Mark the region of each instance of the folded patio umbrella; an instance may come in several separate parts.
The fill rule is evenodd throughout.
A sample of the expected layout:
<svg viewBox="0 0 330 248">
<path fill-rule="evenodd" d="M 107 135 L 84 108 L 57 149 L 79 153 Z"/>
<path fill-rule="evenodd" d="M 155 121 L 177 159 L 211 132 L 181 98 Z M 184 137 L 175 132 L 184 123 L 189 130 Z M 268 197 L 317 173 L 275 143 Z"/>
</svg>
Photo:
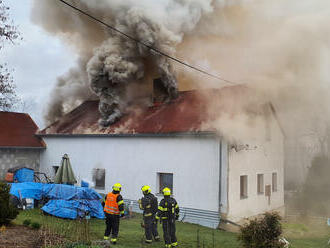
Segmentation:
<svg viewBox="0 0 330 248">
<path fill-rule="evenodd" d="M 58 184 L 68 184 L 72 185 L 76 183 L 77 181 L 75 177 L 74 173 L 71 166 L 69 158 L 67 154 L 64 154 L 63 158 L 62 159 L 61 165 L 56 174 L 55 179 L 55 183 Z"/>
</svg>

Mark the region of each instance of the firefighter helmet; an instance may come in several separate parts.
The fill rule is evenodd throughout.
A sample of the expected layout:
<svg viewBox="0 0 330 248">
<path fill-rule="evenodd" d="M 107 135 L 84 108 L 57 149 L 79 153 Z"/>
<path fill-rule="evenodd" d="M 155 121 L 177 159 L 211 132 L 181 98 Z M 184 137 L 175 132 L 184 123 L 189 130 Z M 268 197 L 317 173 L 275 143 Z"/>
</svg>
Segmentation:
<svg viewBox="0 0 330 248">
<path fill-rule="evenodd" d="M 143 193 L 143 194 L 147 194 L 151 192 L 151 190 L 150 186 L 146 185 L 144 185 L 144 187 L 143 185 L 141 189 Z"/>
<path fill-rule="evenodd" d="M 121 191 L 121 187 L 122 187 L 120 183 L 115 183 L 112 187 L 113 190 L 116 191 Z"/>
<path fill-rule="evenodd" d="M 163 189 L 163 195 L 166 196 L 170 196 L 171 195 L 171 191 L 169 187 L 168 189 L 167 187 Z"/>
</svg>

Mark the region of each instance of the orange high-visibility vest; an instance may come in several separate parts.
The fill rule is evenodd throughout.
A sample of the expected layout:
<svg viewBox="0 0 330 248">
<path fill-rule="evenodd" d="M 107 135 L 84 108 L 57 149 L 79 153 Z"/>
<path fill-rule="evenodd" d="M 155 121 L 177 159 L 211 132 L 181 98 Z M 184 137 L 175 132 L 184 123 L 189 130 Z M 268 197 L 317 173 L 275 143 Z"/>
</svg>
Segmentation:
<svg viewBox="0 0 330 248">
<path fill-rule="evenodd" d="M 118 206 L 117 201 L 118 194 L 113 194 L 111 191 L 109 194 L 108 192 L 106 199 L 104 207 L 104 211 L 107 213 L 112 214 L 119 215 L 120 213 Z"/>
</svg>

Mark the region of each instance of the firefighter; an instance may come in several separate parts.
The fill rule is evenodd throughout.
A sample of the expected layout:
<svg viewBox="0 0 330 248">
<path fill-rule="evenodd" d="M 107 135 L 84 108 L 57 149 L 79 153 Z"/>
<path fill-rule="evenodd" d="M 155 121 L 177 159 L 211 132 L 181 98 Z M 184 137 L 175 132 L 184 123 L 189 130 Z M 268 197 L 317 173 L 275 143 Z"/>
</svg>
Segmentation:
<svg viewBox="0 0 330 248">
<path fill-rule="evenodd" d="M 112 188 L 112 192 L 108 193 L 104 201 L 104 209 L 106 220 L 106 227 L 104 236 L 104 240 L 109 240 L 109 237 L 111 233 L 111 237 L 110 241 L 112 244 L 116 244 L 119 230 L 119 219 L 124 216 L 124 203 L 123 198 L 120 194 L 121 188 L 122 187 L 120 183 L 115 183 Z"/>
<path fill-rule="evenodd" d="M 167 187 L 163 189 L 163 193 L 164 197 L 161 201 L 158 208 L 157 217 L 161 219 L 163 229 L 165 245 L 166 248 L 175 247 L 178 245 L 175 233 L 176 232 L 175 221 L 178 220 L 179 216 L 179 207 L 176 201 L 172 196 L 171 198 L 171 190 Z"/>
<path fill-rule="evenodd" d="M 141 188 L 143 194 L 143 198 L 139 200 L 139 206 L 142 211 L 143 209 L 143 217 L 145 233 L 145 239 L 146 237 L 145 243 L 149 243 L 148 244 L 152 243 L 153 239 L 152 240 L 153 237 L 156 242 L 160 240 L 157 229 L 157 222 L 156 217 L 158 206 L 158 199 L 151 193 L 151 189 L 150 186 L 146 185 Z"/>
</svg>

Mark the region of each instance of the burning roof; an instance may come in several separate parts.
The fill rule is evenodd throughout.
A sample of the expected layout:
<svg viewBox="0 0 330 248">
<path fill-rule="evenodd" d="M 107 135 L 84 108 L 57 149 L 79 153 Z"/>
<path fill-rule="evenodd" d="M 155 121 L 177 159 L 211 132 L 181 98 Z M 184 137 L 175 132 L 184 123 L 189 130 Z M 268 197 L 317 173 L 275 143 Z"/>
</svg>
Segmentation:
<svg viewBox="0 0 330 248">
<path fill-rule="evenodd" d="M 40 132 L 39 135 L 63 135 L 86 134 L 163 134 L 185 132 L 212 132 L 216 130 L 213 127 L 204 123 L 211 122 L 215 115 L 211 115 L 209 109 L 210 99 L 220 99 L 229 96 L 234 99 L 233 102 L 226 102 L 230 104 L 234 102 L 236 97 L 239 98 L 247 92 L 247 87 L 236 86 L 234 87 L 226 87 L 220 90 L 212 90 L 190 91 L 180 92 L 177 98 L 168 103 L 155 103 L 152 107 L 135 109 L 129 112 L 116 122 L 108 127 L 100 127 L 98 123 L 100 116 L 98 109 L 99 101 L 87 101 L 82 104 L 59 120 Z M 220 114 L 222 110 L 218 109 L 216 114 Z M 227 108 L 223 104 L 222 108 Z"/>
<path fill-rule="evenodd" d="M 41 148 L 45 148 L 46 146 L 42 139 L 34 135 L 38 131 L 38 127 L 31 118 L 28 114 L 21 113 L 5 112 L 0 112 L 0 147 L 8 147 Z"/>
</svg>

